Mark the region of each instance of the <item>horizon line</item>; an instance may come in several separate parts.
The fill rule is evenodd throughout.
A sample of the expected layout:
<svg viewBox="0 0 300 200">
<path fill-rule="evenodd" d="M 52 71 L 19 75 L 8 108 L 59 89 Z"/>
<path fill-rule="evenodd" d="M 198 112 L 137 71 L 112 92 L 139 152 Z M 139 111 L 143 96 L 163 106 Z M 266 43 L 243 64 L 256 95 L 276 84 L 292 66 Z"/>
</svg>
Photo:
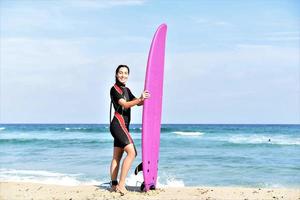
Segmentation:
<svg viewBox="0 0 300 200">
<path fill-rule="evenodd" d="M 300 125 L 300 123 L 161 123 L 161 125 Z M 0 123 L 0 125 L 109 125 L 109 123 Z M 142 125 L 142 123 L 133 123 L 129 125 Z"/>
</svg>

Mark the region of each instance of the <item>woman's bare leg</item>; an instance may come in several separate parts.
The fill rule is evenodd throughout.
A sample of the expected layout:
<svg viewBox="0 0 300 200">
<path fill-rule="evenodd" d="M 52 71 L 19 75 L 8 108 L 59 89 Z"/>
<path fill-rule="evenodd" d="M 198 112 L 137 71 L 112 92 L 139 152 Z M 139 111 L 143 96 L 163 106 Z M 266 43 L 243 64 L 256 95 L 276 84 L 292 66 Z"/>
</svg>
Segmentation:
<svg viewBox="0 0 300 200">
<path fill-rule="evenodd" d="M 133 144 L 127 144 L 129 145 L 125 146 L 124 150 L 127 154 L 127 155 L 122 164 L 120 179 L 118 186 L 119 186 L 119 189 L 125 192 L 126 192 L 125 184 L 125 180 L 129 170 L 131 166 L 134 159 L 135 159 L 136 153 Z"/>
<path fill-rule="evenodd" d="M 124 150 L 122 148 L 118 147 L 114 147 L 113 157 L 111 163 L 110 170 L 111 180 L 117 180 L 120 163 L 120 161 L 122 157 Z M 112 188 L 115 189 L 115 188 L 116 187 Z"/>
</svg>

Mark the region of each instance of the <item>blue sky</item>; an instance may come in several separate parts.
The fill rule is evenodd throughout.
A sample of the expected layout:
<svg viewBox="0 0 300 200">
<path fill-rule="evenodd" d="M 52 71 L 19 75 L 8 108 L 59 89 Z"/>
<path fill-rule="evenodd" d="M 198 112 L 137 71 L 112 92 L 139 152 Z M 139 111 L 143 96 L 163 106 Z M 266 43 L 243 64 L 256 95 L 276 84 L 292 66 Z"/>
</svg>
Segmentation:
<svg viewBox="0 0 300 200">
<path fill-rule="evenodd" d="M 155 30 L 162 23 L 166 23 L 168 28 L 166 54 L 163 111 L 162 123 L 300 123 L 300 2 L 295 0 L 271 0 L 236 1 L 230 0 L 196 1 L 159 1 L 141 0 L 81 1 L 72 0 L 42 1 L 0 0 L 0 19 L 0 123 L 108 123 L 109 109 L 109 91 L 114 81 L 114 71 L 118 64 L 128 64 L 131 69 L 128 85 L 137 97 L 143 88 L 148 51 Z M 142 107 L 135 107 L 132 111 L 132 123 L 141 123 Z"/>
</svg>

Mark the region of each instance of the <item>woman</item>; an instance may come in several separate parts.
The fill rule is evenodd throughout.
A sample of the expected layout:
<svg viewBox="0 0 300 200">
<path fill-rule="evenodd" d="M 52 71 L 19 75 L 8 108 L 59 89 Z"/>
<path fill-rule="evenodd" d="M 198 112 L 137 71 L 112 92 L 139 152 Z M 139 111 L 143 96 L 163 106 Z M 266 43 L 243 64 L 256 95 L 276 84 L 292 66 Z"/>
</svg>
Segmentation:
<svg viewBox="0 0 300 200">
<path fill-rule="evenodd" d="M 112 190 L 121 193 L 123 196 L 127 191 L 125 187 L 125 179 L 133 161 L 137 154 L 135 146 L 129 132 L 130 116 L 130 108 L 136 105 L 143 105 L 144 100 L 150 97 L 149 91 L 145 91 L 141 94 L 140 98 L 136 98 L 131 92 L 125 85 L 129 75 L 130 70 L 128 66 L 124 65 L 119 65 L 116 70 L 115 74 L 116 82 L 110 91 L 111 100 L 113 104 L 115 111 L 114 117 L 110 125 L 110 131 L 114 139 L 114 147 L 113 156 L 110 167 L 111 181 Z M 128 154 L 127 155 L 122 164 L 120 178 L 119 183 L 117 180 L 120 162 L 124 151 Z"/>
</svg>

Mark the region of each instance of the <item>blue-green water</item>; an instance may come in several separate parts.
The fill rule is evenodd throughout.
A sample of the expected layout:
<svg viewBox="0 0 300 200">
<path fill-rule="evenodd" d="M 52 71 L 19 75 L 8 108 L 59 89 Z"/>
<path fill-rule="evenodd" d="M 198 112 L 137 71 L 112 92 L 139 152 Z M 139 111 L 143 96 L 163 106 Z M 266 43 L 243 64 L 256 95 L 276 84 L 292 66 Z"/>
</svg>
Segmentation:
<svg viewBox="0 0 300 200">
<path fill-rule="evenodd" d="M 166 186 L 239 186 L 262 187 L 300 187 L 300 125 L 190 125 L 166 124 L 162 125 L 161 134 L 159 172 L 159 185 Z M 113 142 L 108 125 L 60 124 L 47 125 L 39 124 L 24 125 L 0 124 L 0 181 L 26 181 L 61 184 L 66 185 L 89 184 L 98 184 L 109 181 L 109 167 L 112 156 Z M 138 155 L 133 165 L 137 165 L 141 160 L 141 125 L 131 125 L 130 130 L 138 150 Z M 142 174 L 133 176 L 133 166 L 127 178 L 127 185 L 138 185 L 142 180 Z"/>
</svg>

